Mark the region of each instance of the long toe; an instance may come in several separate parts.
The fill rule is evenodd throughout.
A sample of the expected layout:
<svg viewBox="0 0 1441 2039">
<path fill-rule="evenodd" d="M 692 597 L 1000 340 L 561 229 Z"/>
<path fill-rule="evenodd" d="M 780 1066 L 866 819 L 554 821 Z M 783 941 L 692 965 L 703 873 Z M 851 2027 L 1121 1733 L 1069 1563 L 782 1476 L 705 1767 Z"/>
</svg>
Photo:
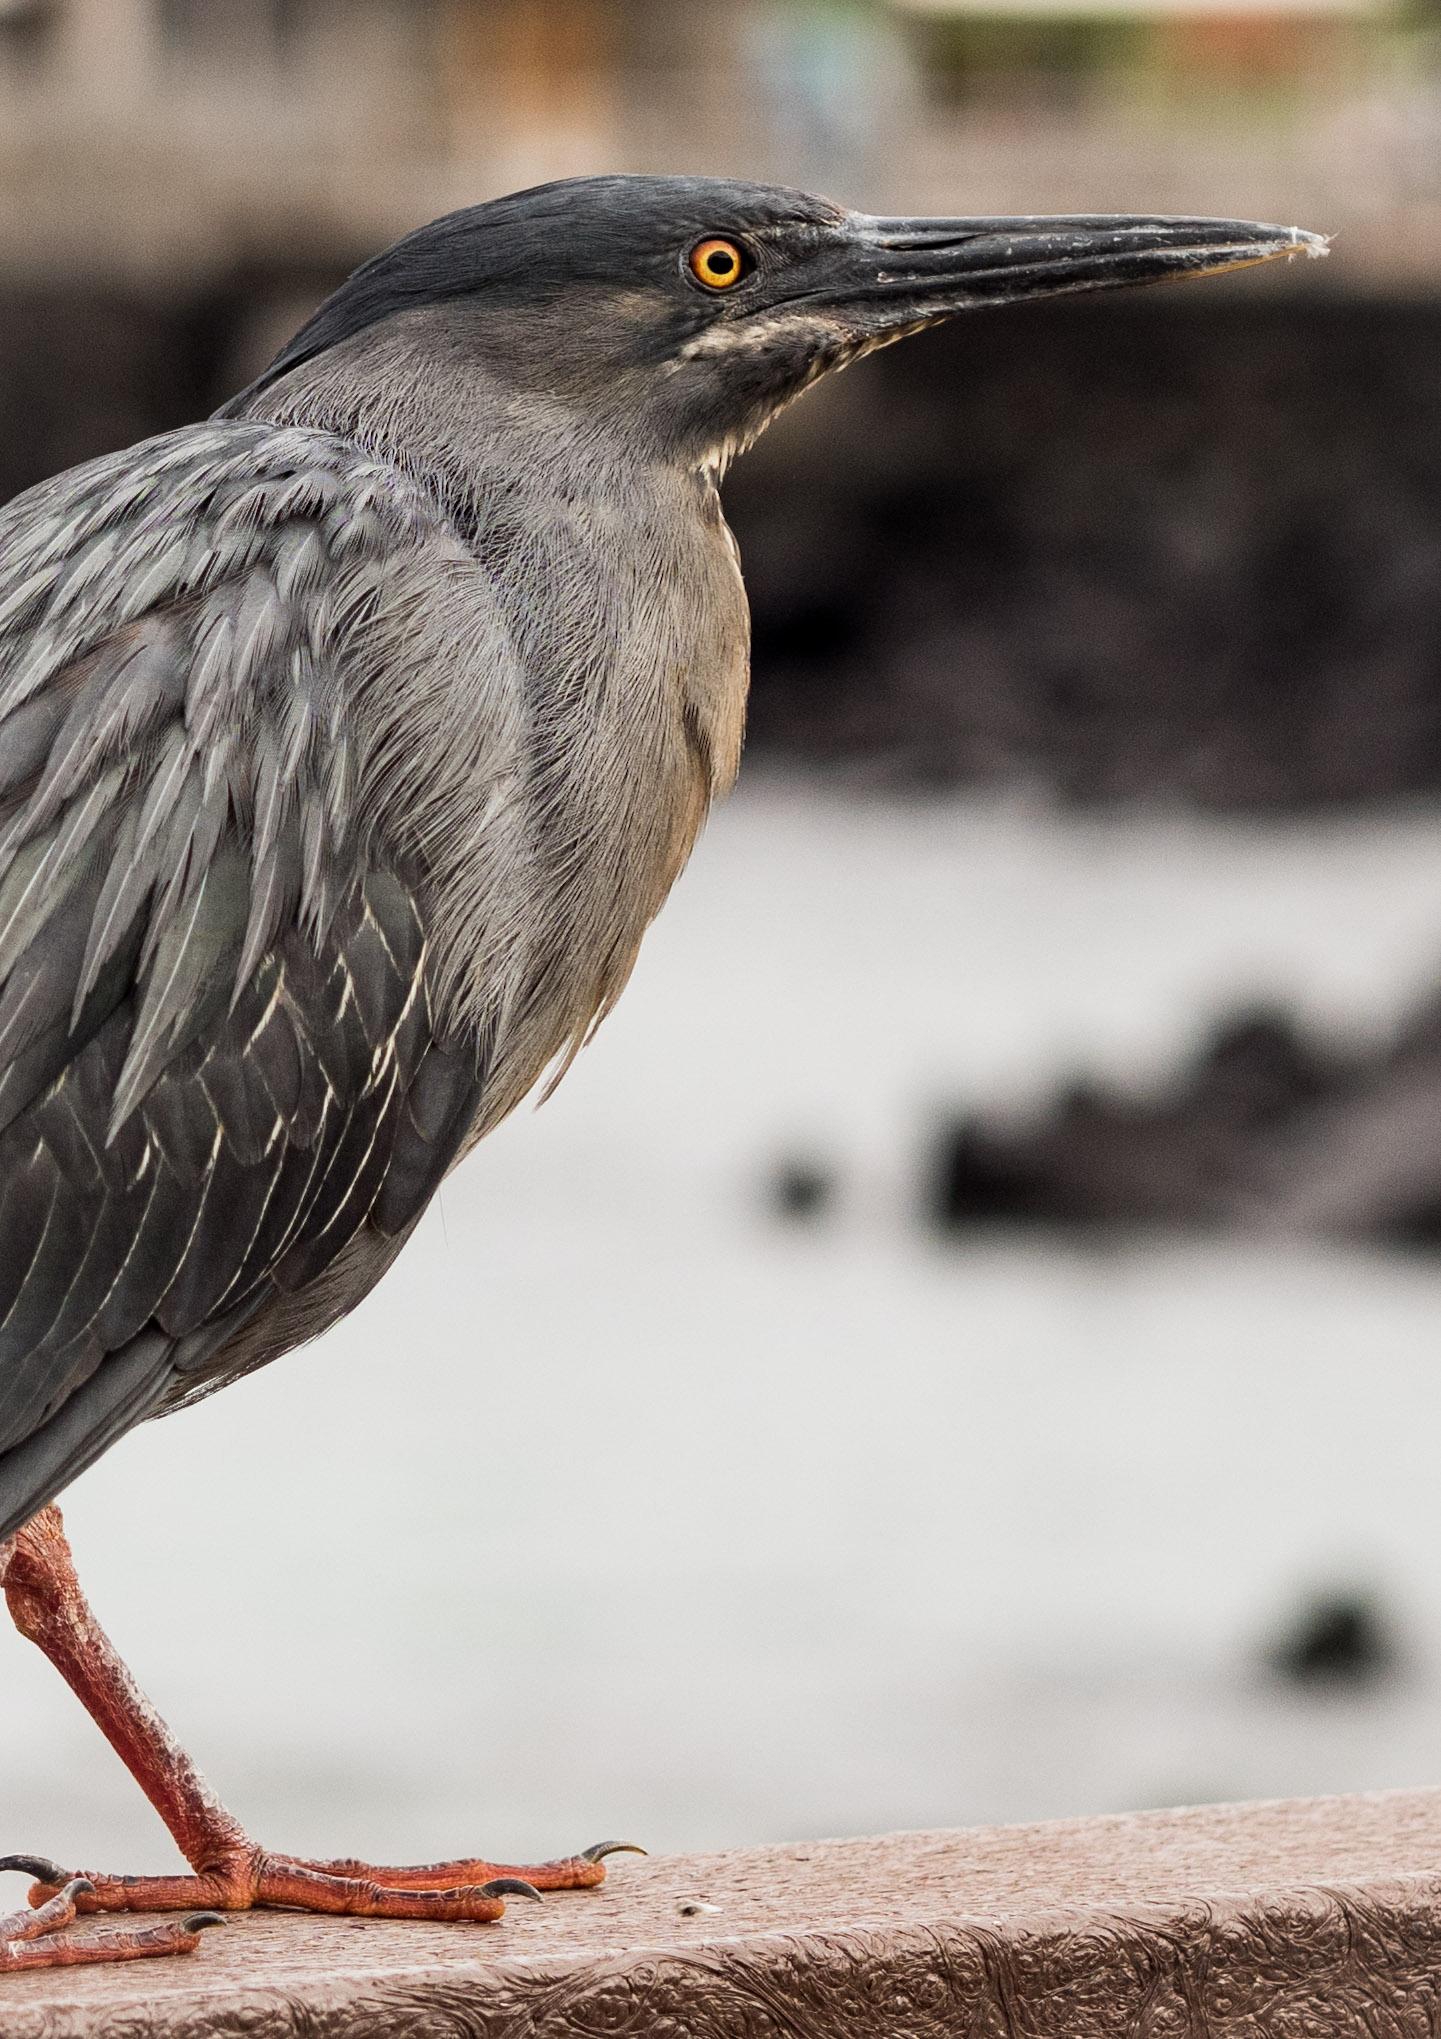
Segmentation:
<svg viewBox="0 0 1441 2039">
<path fill-rule="evenodd" d="M 218 1912 L 248 1909 L 254 1901 L 253 1876 L 245 1870 L 197 1875 L 138 1876 L 86 1872 L 81 1878 L 66 1880 L 64 1871 L 39 1876 L 28 1892 L 31 1904 L 41 1909 L 65 1887 L 74 1890 L 76 1910 L 82 1914 L 162 1911 L 212 1915 Z M 54 1871 L 53 1864 L 44 1864 L 46 1871 Z M 26 1871 L 34 1874 L 34 1863 Z"/>
<path fill-rule="evenodd" d="M 457 1886 L 478 1886 L 504 1879 L 518 1879 L 538 1892 L 594 1888 L 606 1880 L 605 1858 L 618 1852 L 645 1853 L 637 1844 L 611 1841 L 594 1844 L 573 1856 L 529 1864 L 503 1863 L 481 1858 L 458 1858 L 426 1864 L 378 1867 L 348 1858 L 309 1865 L 325 1874 L 363 1880 L 399 1890 L 447 1890 Z"/>
<path fill-rule="evenodd" d="M 221 1922 L 217 1913 L 195 1914 L 181 1921 L 126 1932 L 72 1932 L 78 1902 L 91 1892 L 87 1879 L 71 1879 L 56 1894 L 31 1909 L 0 1918 L 0 1974 L 40 1968 L 92 1965 L 194 1952 L 203 1930 Z M 20 1864 L 25 1873 L 31 1873 L 33 1857 Z"/>
<path fill-rule="evenodd" d="M 511 1879 L 457 1879 L 424 1887 L 400 1885 L 391 1881 L 391 1871 L 351 1864 L 354 1873 L 337 1874 L 329 1865 L 319 1865 L 284 1856 L 266 1855 L 260 1863 L 256 1904 L 330 1914 L 461 1923 L 489 1923 L 502 1917 L 505 1907 L 503 1888 Z M 538 1895 L 526 1884 L 526 1894 Z"/>
<path fill-rule="evenodd" d="M 202 1930 L 220 1922 L 217 1914 L 202 1914 L 178 1923 L 168 1923 L 130 1931 L 90 1932 L 78 1933 L 63 1931 L 40 1938 L 0 1944 L 0 1974 L 24 1970 L 101 1964 L 191 1953 L 198 1947 Z"/>
</svg>

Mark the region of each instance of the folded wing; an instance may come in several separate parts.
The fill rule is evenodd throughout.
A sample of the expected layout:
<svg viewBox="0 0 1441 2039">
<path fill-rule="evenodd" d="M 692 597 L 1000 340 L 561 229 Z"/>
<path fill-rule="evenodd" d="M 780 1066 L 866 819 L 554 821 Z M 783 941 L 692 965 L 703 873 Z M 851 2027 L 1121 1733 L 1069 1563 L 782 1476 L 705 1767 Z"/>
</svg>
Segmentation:
<svg viewBox="0 0 1441 2039">
<path fill-rule="evenodd" d="M 394 1239 L 414 1221 L 453 1158 L 478 1105 L 484 1053 L 473 1039 L 438 1039 L 429 979 L 422 877 L 366 825 L 356 794 L 354 650 L 398 563 L 439 538 L 425 502 L 397 473 L 323 434 L 232 422 L 192 428 L 58 478 L 0 512 L 0 1538 L 133 1423 L 183 1392 L 249 1317 L 319 1278 L 366 1228 Z"/>
</svg>

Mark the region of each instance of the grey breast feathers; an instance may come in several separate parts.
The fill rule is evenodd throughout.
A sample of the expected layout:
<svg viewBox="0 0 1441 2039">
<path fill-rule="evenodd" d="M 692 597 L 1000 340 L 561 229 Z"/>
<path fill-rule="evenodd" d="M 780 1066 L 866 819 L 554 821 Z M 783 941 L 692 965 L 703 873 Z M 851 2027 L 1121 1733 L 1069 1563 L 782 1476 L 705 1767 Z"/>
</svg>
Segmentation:
<svg viewBox="0 0 1441 2039">
<path fill-rule="evenodd" d="M 215 422 L 170 435 L 56 478 L 0 512 L 0 1539 L 139 1418 L 185 1391 L 242 1323 L 322 1275 L 365 1226 L 394 1237 L 411 1225 L 449 1164 L 476 1110 L 484 1058 L 475 1039 L 438 1039 L 429 983 L 423 878 L 362 814 L 356 780 L 353 649 L 386 593 L 388 571 L 433 539 L 428 504 L 398 473 L 320 432 Z"/>
</svg>

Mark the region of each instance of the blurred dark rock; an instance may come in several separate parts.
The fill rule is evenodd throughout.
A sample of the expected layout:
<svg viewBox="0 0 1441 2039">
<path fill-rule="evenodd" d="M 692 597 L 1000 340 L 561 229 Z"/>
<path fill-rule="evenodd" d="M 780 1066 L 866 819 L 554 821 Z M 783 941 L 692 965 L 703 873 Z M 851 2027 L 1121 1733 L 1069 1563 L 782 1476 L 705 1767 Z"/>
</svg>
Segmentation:
<svg viewBox="0 0 1441 2039">
<path fill-rule="evenodd" d="M 822 1216 L 833 1204 L 836 1192 L 836 1181 L 831 1171 L 815 1161 L 793 1158 L 783 1162 L 775 1171 L 770 1184 L 770 1201 L 775 1212 L 783 1219 L 793 1222 L 806 1222 Z"/>
<path fill-rule="evenodd" d="M 934 1218 L 946 1230 L 993 1223 L 1035 1223 L 1074 1227 L 1213 1226 L 1263 1219 L 1277 1198 L 1277 1160 L 1319 1111 L 1354 1094 L 1361 1072 L 1308 1042 L 1284 1013 L 1260 1008 L 1239 1014 L 1223 1023 L 1187 1068 L 1156 1097 L 1132 1097 L 1079 1081 L 1062 1088 L 1036 1124 L 1010 1129 L 970 1116 L 947 1127 L 939 1140 L 933 1197 Z M 1441 1149 L 1438 1144 L 1436 1178 L 1441 1195 Z"/>
<path fill-rule="evenodd" d="M 1399 1657 L 1389 1622 L 1376 1599 L 1358 1593 L 1339 1593 L 1319 1596 L 1300 1611 L 1270 1654 L 1271 1668 L 1288 1682 L 1307 1689 L 1342 1687 L 1358 1688 L 1379 1684 L 1396 1673 Z"/>
<path fill-rule="evenodd" d="M 1042 1128 L 1011 1137 L 976 1120 L 962 1122 L 942 1141 L 935 1211 L 942 1226 L 954 1229 L 990 1224 L 1033 1224 L 1080 1228 L 1193 1222 L 1203 1214 L 1202 1181 L 1195 1154 L 1185 1151 L 1171 1113 L 1136 1107 L 1079 1082 L 1065 1089 Z"/>
<path fill-rule="evenodd" d="M 1286 1232 L 1370 1240 L 1384 1244 L 1430 1250 L 1441 1247 L 1441 998 L 1432 998 L 1400 1030 L 1389 1046 L 1352 1054 L 1308 1111 L 1300 1112 L 1267 1153 L 1254 1156 L 1255 1209 L 1268 1224 Z"/>
<path fill-rule="evenodd" d="M 1282 1011 L 1261 1007 L 1240 1014 L 1221 1024 L 1199 1062 L 1190 1084 L 1190 1106 L 1217 1124 L 1246 1131 L 1263 1130 L 1289 1122 L 1344 1086 L 1346 1079 L 1338 1065 L 1301 1036 L 1294 1022 Z"/>
<path fill-rule="evenodd" d="M 945 1122 L 937 1139 L 930 1194 L 932 1218 L 945 1231 L 1005 1223 L 1088 1229 L 1216 1227 L 1356 1240 L 1427 1251 L 1441 1249 L 1441 1004 L 1438 998 L 1415 1015 L 1388 1045 L 1350 1048 L 1313 1042 L 1281 1011 L 1251 1010 L 1226 1019 L 1185 1067 L 1153 1095 L 1135 1095 L 1072 1081 L 1025 1123 L 1008 1123 L 973 1113 Z"/>
</svg>

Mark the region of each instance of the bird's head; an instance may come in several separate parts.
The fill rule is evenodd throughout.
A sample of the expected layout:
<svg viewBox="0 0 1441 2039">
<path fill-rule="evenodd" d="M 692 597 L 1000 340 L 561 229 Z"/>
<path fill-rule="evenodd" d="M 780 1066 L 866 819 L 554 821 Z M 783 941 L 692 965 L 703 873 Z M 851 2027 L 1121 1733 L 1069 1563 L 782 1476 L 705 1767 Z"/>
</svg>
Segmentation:
<svg viewBox="0 0 1441 2039">
<path fill-rule="evenodd" d="M 362 266 L 314 316 L 237 405 L 320 356 L 363 343 L 381 326 L 405 320 L 421 353 L 437 344 L 474 355 L 489 372 L 544 403 L 575 408 L 592 424 L 641 434 L 648 446 L 692 464 L 722 465 L 795 396 L 833 367 L 968 309 L 1069 292 L 1213 272 L 1326 248 L 1324 239 L 1292 227 L 1205 218 L 1138 216 L 891 218 L 867 216 L 800 192 L 743 182 L 695 177 L 608 176 L 560 181 L 451 214 L 410 235 Z"/>
</svg>

